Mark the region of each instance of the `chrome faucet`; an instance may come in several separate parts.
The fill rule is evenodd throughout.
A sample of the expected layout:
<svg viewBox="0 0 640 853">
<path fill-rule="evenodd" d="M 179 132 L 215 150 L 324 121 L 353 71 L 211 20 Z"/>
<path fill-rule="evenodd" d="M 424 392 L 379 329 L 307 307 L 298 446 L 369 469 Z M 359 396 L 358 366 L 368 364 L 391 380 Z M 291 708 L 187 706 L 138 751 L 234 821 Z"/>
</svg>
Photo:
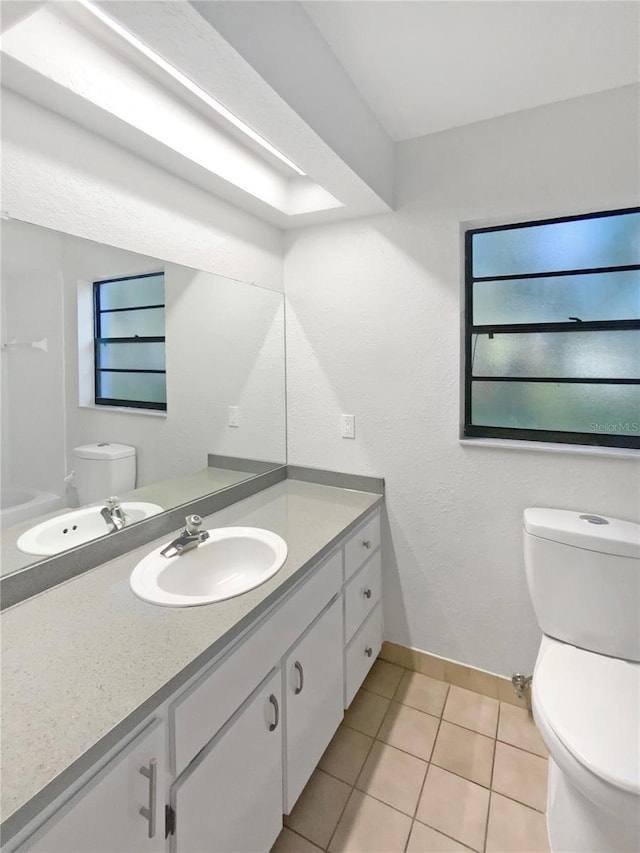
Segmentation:
<svg viewBox="0 0 640 853">
<path fill-rule="evenodd" d="M 114 532 L 120 530 L 126 526 L 127 520 L 124 511 L 121 506 L 120 499 L 116 496 L 112 496 L 105 501 L 105 505 L 102 509 L 100 513 L 107 525 L 111 528 L 110 532 Z"/>
<path fill-rule="evenodd" d="M 195 548 L 200 544 L 209 538 L 209 532 L 205 530 L 201 530 L 202 518 L 197 514 L 186 516 L 185 521 L 186 526 L 179 536 L 170 543 L 160 552 L 162 556 L 167 557 L 180 556 L 187 551 Z"/>
</svg>

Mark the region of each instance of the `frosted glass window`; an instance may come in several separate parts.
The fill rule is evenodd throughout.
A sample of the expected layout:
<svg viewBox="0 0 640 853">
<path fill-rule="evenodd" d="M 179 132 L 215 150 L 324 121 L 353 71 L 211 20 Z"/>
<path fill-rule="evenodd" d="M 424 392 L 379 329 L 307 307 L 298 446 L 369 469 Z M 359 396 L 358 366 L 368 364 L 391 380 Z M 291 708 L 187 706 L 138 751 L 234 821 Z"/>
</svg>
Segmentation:
<svg viewBox="0 0 640 853">
<path fill-rule="evenodd" d="M 640 385 L 610 385 L 509 382 L 486 382 L 478 381 L 473 383 L 473 401 L 474 423 L 488 426 L 534 430 L 634 437 L 640 436 Z"/>
<path fill-rule="evenodd" d="M 132 400 L 140 402 L 161 403 L 166 403 L 166 386 L 164 374 L 128 373 L 103 372 L 101 380 L 101 389 L 103 397 L 118 400 Z"/>
<path fill-rule="evenodd" d="M 465 389 L 465 436 L 539 440 L 640 448 L 640 209 L 633 209 L 471 231 L 466 234 Z"/>
<path fill-rule="evenodd" d="M 164 307 L 160 308 L 119 311 L 101 314 L 100 338 L 151 337 L 164 337 L 165 325 L 165 316 Z"/>
<path fill-rule="evenodd" d="M 164 305 L 165 300 L 164 293 L 164 274 L 150 274 L 145 276 L 131 277 L 104 282 L 100 282 L 100 300 L 102 309 L 107 310 L 154 305 Z"/>
<path fill-rule="evenodd" d="M 640 360 L 640 330 L 613 330 L 612 331 L 594 332 L 503 334 L 497 333 L 477 335 L 474 342 L 472 366 L 473 376 L 513 377 L 596 378 L 637 379 Z"/>
<path fill-rule="evenodd" d="M 611 215 L 488 231 L 473 234 L 473 277 L 487 277 L 556 271 L 575 270 L 640 264 L 640 211 L 621 215 Z"/>
<path fill-rule="evenodd" d="M 165 370 L 165 342 L 146 342 L 144 343 L 99 343 L 98 364 L 101 369 L 154 370 Z"/>
<path fill-rule="evenodd" d="M 94 282 L 95 318 L 95 401 L 98 405 L 166 410 L 165 308 L 164 303 L 164 273 L 155 273 Z"/>
<path fill-rule="evenodd" d="M 577 317 L 584 321 L 595 320 L 614 320 L 640 318 L 640 270 L 580 275 L 475 282 L 473 288 L 473 325 L 564 322 L 570 317 Z"/>
</svg>

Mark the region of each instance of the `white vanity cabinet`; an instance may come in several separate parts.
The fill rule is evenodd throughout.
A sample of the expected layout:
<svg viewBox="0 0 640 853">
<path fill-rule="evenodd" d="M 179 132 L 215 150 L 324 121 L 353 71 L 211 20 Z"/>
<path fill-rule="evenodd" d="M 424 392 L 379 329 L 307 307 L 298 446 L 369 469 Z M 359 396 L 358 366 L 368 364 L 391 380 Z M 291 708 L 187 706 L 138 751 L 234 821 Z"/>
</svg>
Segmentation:
<svg viewBox="0 0 640 853">
<path fill-rule="evenodd" d="M 67 800 L 43 826 L 23 830 L 7 853 L 229 853 L 268 852 L 280 832 L 283 814 L 290 813 L 380 650 L 382 638 L 380 534 L 379 510 L 374 510 L 275 605 L 262 615 L 187 684 L 157 708 L 147 726 L 109 760 L 104 758 L 87 784 L 76 783 Z"/>
<path fill-rule="evenodd" d="M 260 685 L 210 743 L 191 764 L 171 789 L 171 804 L 176 816 L 175 832 L 170 849 L 176 853 L 245 853 L 269 850 L 279 834 L 282 824 L 282 741 L 283 721 L 281 691 L 281 674 L 279 668 Z"/>
<path fill-rule="evenodd" d="M 165 851 L 164 779 L 167 770 L 166 753 L 166 729 L 162 721 L 155 719 L 120 751 L 36 832 L 17 848 L 18 853 L 135 853 L 160 853 Z"/>
</svg>

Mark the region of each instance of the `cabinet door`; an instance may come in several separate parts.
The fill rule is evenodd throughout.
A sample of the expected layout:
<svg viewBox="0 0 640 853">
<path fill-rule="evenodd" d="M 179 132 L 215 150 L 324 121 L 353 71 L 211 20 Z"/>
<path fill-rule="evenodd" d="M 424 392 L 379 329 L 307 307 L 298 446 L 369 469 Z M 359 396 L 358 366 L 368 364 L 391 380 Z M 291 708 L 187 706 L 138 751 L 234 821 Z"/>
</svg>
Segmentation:
<svg viewBox="0 0 640 853">
<path fill-rule="evenodd" d="M 165 850 L 164 815 L 164 790 L 166 767 L 166 729 L 160 721 L 154 721 L 119 753 L 37 832 L 18 848 L 20 852 L 61 853 L 157 853 Z"/>
<path fill-rule="evenodd" d="M 343 717 L 343 692 L 342 599 L 341 595 L 317 620 L 290 651 L 285 660 L 285 715 L 286 719 L 285 742 L 285 777 L 284 802 L 285 814 L 290 812 Z"/>
<path fill-rule="evenodd" d="M 171 849 L 179 853 L 263 853 L 271 848 L 282 827 L 282 729 L 281 674 L 278 670 L 262 683 L 203 751 L 189 766 L 172 788 L 171 798 L 176 818 L 176 832 Z"/>
</svg>

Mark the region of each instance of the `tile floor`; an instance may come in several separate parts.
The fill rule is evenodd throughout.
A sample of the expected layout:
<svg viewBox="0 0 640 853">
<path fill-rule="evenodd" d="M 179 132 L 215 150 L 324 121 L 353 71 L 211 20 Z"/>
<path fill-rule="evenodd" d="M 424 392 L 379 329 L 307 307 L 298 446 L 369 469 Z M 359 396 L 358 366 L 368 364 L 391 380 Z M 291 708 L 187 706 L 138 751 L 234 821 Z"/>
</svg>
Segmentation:
<svg viewBox="0 0 640 853">
<path fill-rule="evenodd" d="M 481 853 L 541 853 L 548 850 L 545 816 L 547 765 L 547 751 L 529 714 L 524 710 L 378 659 L 350 708 L 279 836 L 271 853 L 433 853 L 475 850 Z"/>
</svg>

